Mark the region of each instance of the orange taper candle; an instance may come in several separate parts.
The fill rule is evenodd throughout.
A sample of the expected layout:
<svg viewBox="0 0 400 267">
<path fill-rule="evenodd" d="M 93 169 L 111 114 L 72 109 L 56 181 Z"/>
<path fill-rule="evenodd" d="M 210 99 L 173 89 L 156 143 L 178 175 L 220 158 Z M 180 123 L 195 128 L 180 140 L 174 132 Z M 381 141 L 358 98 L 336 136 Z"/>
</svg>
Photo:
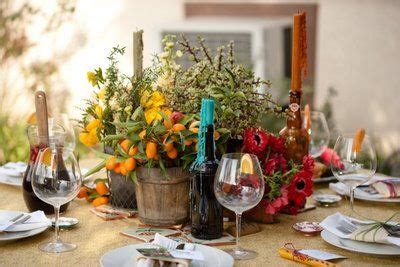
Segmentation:
<svg viewBox="0 0 400 267">
<path fill-rule="evenodd" d="M 307 75 L 307 54 L 306 25 L 306 14 L 304 11 L 294 15 L 293 22 L 292 49 L 291 84 L 291 89 L 294 91 L 301 91 L 302 83 L 302 74 Z"/>
</svg>

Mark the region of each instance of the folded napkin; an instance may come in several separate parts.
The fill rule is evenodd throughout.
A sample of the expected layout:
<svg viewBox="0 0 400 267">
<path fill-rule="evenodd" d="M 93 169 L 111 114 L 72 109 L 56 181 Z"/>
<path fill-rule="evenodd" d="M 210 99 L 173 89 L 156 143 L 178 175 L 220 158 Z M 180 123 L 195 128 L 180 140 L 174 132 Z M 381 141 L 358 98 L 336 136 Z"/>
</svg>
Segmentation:
<svg viewBox="0 0 400 267">
<path fill-rule="evenodd" d="M 0 167 L 0 174 L 9 175 L 7 176 L 21 177 L 25 171 L 27 167 L 27 166 L 25 163 L 21 162 L 10 162 Z"/>
<path fill-rule="evenodd" d="M 138 251 L 144 256 L 140 256 L 136 259 L 138 267 L 145 267 L 162 266 L 166 263 L 179 267 L 189 266 L 191 260 L 197 260 L 201 261 L 205 259 L 203 255 L 200 251 L 195 250 L 195 245 L 190 243 L 179 243 L 174 240 L 168 238 L 156 233 L 154 240 L 151 242 L 154 246 L 154 249 L 158 249 L 161 251 L 165 251 L 163 255 L 157 254 L 151 255 L 151 248 L 145 249 L 138 249 Z"/>
<path fill-rule="evenodd" d="M 376 243 L 390 244 L 400 246 L 400 237 L 389 236 L 389 233 L 382 227 L 373 221 L 366 221 L 358 220 L 354 218 L 346 216 L 340 213 L 336 213 L 325 218 L 320 224 L 324 229 L 341 238 L 367 242 Z M 389 224 L 395 225 L 397 223 L 391 222 Z"/>
<path fill-rule="evenodd" d="M 356 188 L 354 192 L 355 197 L 361 198 L 378 199 L 391 198 L 395 198 L 400 197 L 400 178 L 394 177 L 390 177 L 382 175 L 376 175 L 372 178 L 361 187 Z M 336 183 L 330 183 L 329 186 L 330 189 L 340 194 L 345 195 L 349 195 L 350 187 L 342 182 L 338 182 Z"/>
<path fill-rule="evenodd" d="M 51 222 L 46 216 L 43 211 L 37 211 L 27 214 L 31 216 L 30 217 L 30 218 L 24 222 L 16 224 L 13 224 L 9 226 L 8 227 L 7 222 L 16 216 L 16 212 L 4 211 L 0 211 L 0 227 L 1 225 L 5 226 L 1 231 L 9 232 L 13 232 L 26 231 L 48 226 L 51 226 Z"/>
</svg>

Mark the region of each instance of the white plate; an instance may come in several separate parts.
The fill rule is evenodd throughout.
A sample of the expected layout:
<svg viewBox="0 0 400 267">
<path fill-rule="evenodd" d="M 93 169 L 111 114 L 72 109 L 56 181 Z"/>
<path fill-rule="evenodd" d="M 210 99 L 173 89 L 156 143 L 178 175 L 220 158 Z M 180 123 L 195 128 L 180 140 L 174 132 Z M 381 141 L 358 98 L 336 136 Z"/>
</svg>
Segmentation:
<svg viewBox="0 0 400 267">
<path fill-rule="evenodd" d="M 372 198 L 367 196 L 357 195 L 357 192 L 354 197 L 355 199 L 359 200 L 375 202 L 386 203 L 400 203 L 400 198 Z M 346 191 L 346 194 L 343 194 L 343 192 L 337 191 L 332 188 L 329 188 L 332 190 L 341 195 L 345 195 L 349 197 L 350 193 Z"/>
<path fill-rule="evenodd" d="M 323 240 L 332 245 L 349 251 L 366 254 L 377 256 L 400 256 L 400 247 L 393 245 L 380 244 L 357 241 L 346 239 L 340 238 L 326 230 L 321 231 L 321 236 Z"/>
<path fill-rule="evenodd" d="M 149 243 L 144 243 L 142 244 L 136 244 L 123 247 L 112 250 L 103 255 L 100 261 L 101 266 L 106 267 L 132 267 L 136 266 L 136 256 L 142 255 L 135 248 L 143 248 L 153 246 L 155 246 Z M 224 267 L 233 266 L 234 260 L 230 255 L 223 251 L 212 247 L 198 244 L 196 244 L 194 248 L 202 252 L 205 259 L 205 261 L 192 261 L 190 266 L 211 266 L 215 267 L 219 266 Z"/>
<path fill-rule="evenodd" d="M 0 183 L 15 186 L 22 186 L 23 177 L 21 176 L 11 176 L 3 174 L 0 174 Z"/>
<path fill-rule="evenodd" d="M 25 238 L 39 234 L 47 230 L 49 228 L 46 226 L 44 227 L 43 227 L 27 231 L 13 232 L 4 232 L 0 233 L 0 242 L 3 241 L 9 241 L 16 240 L 20 239 Z"/>
</svg>

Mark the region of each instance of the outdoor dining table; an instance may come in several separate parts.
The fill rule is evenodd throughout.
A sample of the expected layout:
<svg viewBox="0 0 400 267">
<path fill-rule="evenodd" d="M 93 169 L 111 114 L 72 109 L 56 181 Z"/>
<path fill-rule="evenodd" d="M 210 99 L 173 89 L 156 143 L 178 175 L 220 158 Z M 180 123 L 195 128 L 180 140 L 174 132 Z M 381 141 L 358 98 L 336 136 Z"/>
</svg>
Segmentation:
<svg viewBox="0 0 400 267">
<path fill-rule="evenodd" d="M 137 218 L 129 219 L 106 221 L 96 216 L 90 212 L 90 204 L 83 199 L 75 199 L 70 205 L 67 211 L 61 216 L 78 218 L 79 223 L 75 228 L 61 231 L 61 238 L 66 241 L 72 242 L 78 246 L 76 250 L 59 254 L 51 254 L 40 251 L 38 247 L 39 244 L 53 238 L 54 233 L 52 228 L 41 234 L 12 242 L 0 243 L 0 266 L 100 266 L 100 258 L 107 252 L 114 249 L 132 244 L 142 243 L 141 241 L 121 235 L 120 231 L 129 227 L 135 227 L 140 223 Z M 350 210 L 348 200 L 343 199 L 338 206 L 325 208 L 321 207 L 301 213 L 296 216 L 281 215 L 277 216 L 279 223 L 269 224 L 260 224 L 262 231 L 258 233 L 241 237 L 241 245 L 246 248 L 257 251 L 259 255 L 256 259 L 244 261 L 236 261 L 234 266 L 293 266 L 301 264 L 279 257 L 278 249 L 288 243 L 292 243 L 296 249 L 316 249 L 341 255 L 347 258 L 338 262 L 341 266 L 400 266 L 400 258 L 390 257 L 377 257 L 354 253 L 335 247 L 327 243 L 319 236 L 305 236 L 293 229 L 292 225 L 297 222 L 306 221 L 321 221 L 329 215 L 338 212 L 349 214 Z M 0 210 L 10 210 L 27 211 L 22 194 L 21 187 L 0 184 Z M 400 204 L 388 204 L 360 201 L 356 201 L 356 208 L 358 213 L 378 219 L 386 219 L 395 212 L 400 212 Z M 315 186 L 314 191 L 330 193 L 327 184 Z M 96 163 L 91 160 L 83 160 L 80 166 L 93 167 Z M 312 199 L 307 200 L 312 203 Z"/>
</svg>

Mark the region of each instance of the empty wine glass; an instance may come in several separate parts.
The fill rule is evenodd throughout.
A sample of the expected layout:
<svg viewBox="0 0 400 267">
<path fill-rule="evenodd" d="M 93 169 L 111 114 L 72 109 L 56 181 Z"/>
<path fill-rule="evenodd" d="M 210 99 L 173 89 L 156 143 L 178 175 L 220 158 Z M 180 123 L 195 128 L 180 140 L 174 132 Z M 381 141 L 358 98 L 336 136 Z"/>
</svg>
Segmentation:
<svg viewBox="0 0 400 267">
<path fill-rule="evenodd" d="M 329 129 L 324 113 L 317 111 L 312 111 L 310 114 L 309 123 L 303 111 L 303 115 L 304 121 L 303 119 L 304 128 L 308 131 L 310 138 L 309 150 L 309 154 L 314 158 L 318 157 L 324 152 L 327 147 L 329 143 L 330 137 L 330 133 Z"/>
<path fill-rule="evenodd" d="M 355 144 L 355 139 L 353 134 L 340 134 L 334 146 L 334 150 L 337 155 L 332 152 L 331 167 L 332 172 L 337 179 L 349 187 L 350 192 L 350 207 L 353 214 L 354 208 L 354 191 L 356 187 L 368 181 L 375 174 L 377 166 L 377 160 L 375 150 L 370 138 L 367 134 L 365 136 L 360 144 Z"/>
<path fill-rule="evenodd" d="M 32 185 L 34 193 L 43 201 L 54 206 L 55 216 L 55 240 L 50 242 L 44 243 L 38 246 L 42 251 L 58 253 L 72 250 L 76 248 L 76 245 L 67 243 L 60 240 L 59 233 L 59 214 L 60 206 L 73 200 L 78 194 L 81 184 L 81 175 L 79 166 L 72 151 L 68 148 L 57 146 L 51 146 L 53 147 L 45 148 L 40 150 L 34 168 L 34 173 L 32 176 Z"/>
<path fill-rule="evenodd" d="M 261 200 L 263 196 L 265 183 L 260 165 L 257 156 L 250 154 L 233 153 L 223 155 L 216 174 L 214 184 L 214 190 L 217 200 L 226 208 L 235 212 L 236 214 L 236 247 L 225 251 L 237 259 L 251 259 L 256 257 L 257 253 L 254 251 L 242 249 L 239 244 L 241 224 L 241 217 L 243 212 L 256 206 Z"/>
</svg>

